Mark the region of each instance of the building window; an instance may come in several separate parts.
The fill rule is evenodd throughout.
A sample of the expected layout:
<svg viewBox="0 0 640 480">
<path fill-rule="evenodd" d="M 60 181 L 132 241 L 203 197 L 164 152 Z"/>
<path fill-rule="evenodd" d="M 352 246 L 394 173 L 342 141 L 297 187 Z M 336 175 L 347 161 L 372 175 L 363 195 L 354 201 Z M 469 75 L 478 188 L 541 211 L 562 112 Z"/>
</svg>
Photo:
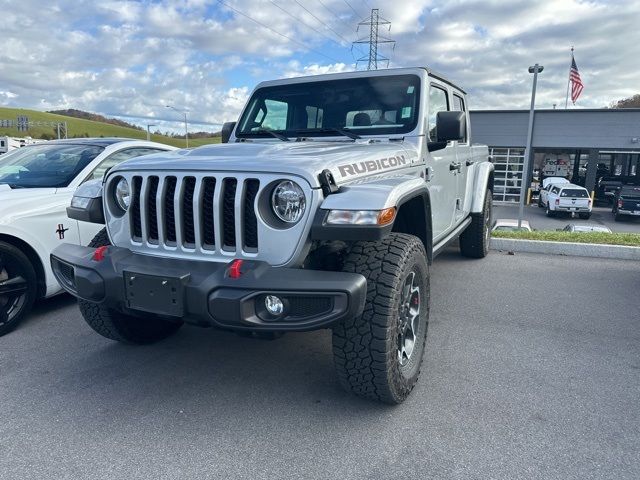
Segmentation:
<svg viewBox="0 0 640 480">
<path fill-rule="evenodd" d="M 524 148 L 490 148 L 490 153 L 494 167 L 494 180 L 493 201 L 500 202 L 516 203 L 520 201 L 520 196 L 524 159 Z"/>
</svg>

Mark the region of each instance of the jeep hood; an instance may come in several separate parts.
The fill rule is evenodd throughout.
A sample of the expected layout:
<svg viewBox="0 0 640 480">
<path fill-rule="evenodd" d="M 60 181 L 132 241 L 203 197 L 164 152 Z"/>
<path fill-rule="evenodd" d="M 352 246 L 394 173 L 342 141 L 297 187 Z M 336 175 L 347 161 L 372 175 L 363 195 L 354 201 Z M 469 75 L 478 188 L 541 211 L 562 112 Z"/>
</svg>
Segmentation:
<svg viewBox="0 0 640 480">
<path fill-rule="evenodd" d="M 341 141 L 321 141 L 313 140 L 300 142 L 262 141 L 222 144 L 205 146 L 190 150 L 181 150 L 150 155 L 129 160 L 116 167 L 112 171 L 216 171 L 294 174 L 303 177 L 315 188 L 320 186 L 318 176 L 324 169 L 329 169 L 338 185 L 347 183 L 360 178 L 406 168 L 418 157 L 417 149 L 409 142 L 389 142 L 371 143 L 367 140 L 359 140 L 355 142 Z"/>
</svg>

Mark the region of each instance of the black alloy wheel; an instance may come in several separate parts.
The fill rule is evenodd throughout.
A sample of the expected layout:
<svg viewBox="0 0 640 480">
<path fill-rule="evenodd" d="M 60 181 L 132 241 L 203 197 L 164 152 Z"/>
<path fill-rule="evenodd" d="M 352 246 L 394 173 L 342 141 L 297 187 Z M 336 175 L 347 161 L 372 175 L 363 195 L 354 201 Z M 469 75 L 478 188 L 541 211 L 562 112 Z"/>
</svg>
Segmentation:
<svg viewBox="0 0 640 480">
<path fill-rule="evenodd" d="M 35 272 L 28 258 L 14 246 L 0 241 L 0 336 L 7 333 L 15 328 L 31 309 L 36 295 L 36 277 Z"/>
</svg>

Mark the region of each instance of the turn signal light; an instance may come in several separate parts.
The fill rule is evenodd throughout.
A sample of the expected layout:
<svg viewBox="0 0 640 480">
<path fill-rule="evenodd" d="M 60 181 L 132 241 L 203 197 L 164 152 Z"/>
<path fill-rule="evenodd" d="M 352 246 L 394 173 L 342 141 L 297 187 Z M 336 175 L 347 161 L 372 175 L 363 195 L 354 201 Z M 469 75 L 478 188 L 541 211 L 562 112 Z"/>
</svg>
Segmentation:
<svg viewBox="0 0 640 480">
<path fill-rule="evenodd" d="M 108 246 L 99 246 L 94 252 L 92 258 L 95 261 L 99 262 L 103 260 L 104 260 L 105 254 L 108 248 Z"/>
<path fill-rule="evenodd" d="M 396 213 L 396 207 L 391 207 L 381 210 L 378 215 L 377 221 L 378 225 L 386 225 L 391 223 L 394 221 Z"/>
<path fill-rule="evenodd" d="M 394 221 L 396 214 L 396 207 L 391 207 L 380 210 L 330 210 L 326 222 L 327 224 L 336 225 L 377 225 L 382 226 L 390 224 Z"/>
</svg>

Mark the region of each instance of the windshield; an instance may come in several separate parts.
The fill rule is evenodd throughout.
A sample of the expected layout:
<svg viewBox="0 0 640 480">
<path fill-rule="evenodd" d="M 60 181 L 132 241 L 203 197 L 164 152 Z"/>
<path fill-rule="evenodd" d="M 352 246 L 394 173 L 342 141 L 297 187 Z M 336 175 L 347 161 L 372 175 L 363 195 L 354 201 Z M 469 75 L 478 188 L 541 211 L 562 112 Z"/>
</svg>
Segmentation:
<svg viewBox="0 0 640 480">
<path fill-rule="evenodd" d="M 238 138 L 257 137 L 271 137 L 265 130 L 275 131 L 290 136 L 337 136 L 336 130 L 346 130 L 359 135 L 384 135 L 408 133 L 415 128 L 418 120 L 420 80 L 417 75 L 396 75 L 302 83 L 260 88 L 253 94 L 241 119 L 236 134 Z"/>
<path fill-rule="evenodd" d="M 13 188 L 21 188 L 52 187 L 57 188 L 66 187 L 75 177 L 84 168 L 105 149 L 100 146 L 59 144 L 51 145 L 41 144 L 22 148 L 0 156 L 0 184 L 8 184 Z"/>
</svg>

